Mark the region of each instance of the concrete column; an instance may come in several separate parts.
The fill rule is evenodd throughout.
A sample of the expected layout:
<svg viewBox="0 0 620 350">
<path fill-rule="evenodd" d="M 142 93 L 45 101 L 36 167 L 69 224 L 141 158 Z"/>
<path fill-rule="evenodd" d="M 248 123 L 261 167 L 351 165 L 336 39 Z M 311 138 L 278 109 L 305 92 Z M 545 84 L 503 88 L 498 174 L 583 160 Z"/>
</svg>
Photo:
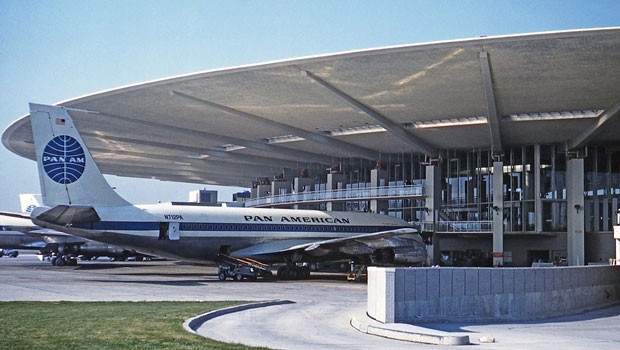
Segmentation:
<svg viewBox="0 0 620 350">
<path fill-rule="evenodd" d="M 503 162 L 493 162 L 493 206 L 492 210 L 493 220 L 493 266 L 503 266 L 504 262 L 503 231 L 504 233 L 503 220 Z"/>
<path fill-rule="evenodd" d="M 620 214 L 618 214 L 618 202 L 617 198 L 612 198 L 612 222 L 615 242 L 616 252 L 616 259 L 615 264 L 620 266 L 620 221 Z"/>
<path fill-rule="evenodd" d="M 608 218 L 610 217 L 609 208 L 609 199 L 605 196 L 602 200 L 603 203 L 602 208 L 603 212 L 602 214 L 603 220 L 603 224 L 602 231 L 608 231 L 610 230 L 609 226 L 609 222 Z"/>
<path fill-rule="evenodd" d="M 593 213 L 594 201 L 592 200 L 585 201 L 584 199 L 584 206 L 585 204 L 584 213 L 584 231 L 587 232 L 592 232 L 593 230 Z"/>
<path fill-rule="evenodd" d="M 332 173 L 327 175 L 326 191 L 328 191 L 341 190 L 339 191 L 346 189 L 346 176 L 342 174 Z M 326 207 L 327 211 L 344 211 L 345 206 L 345 202 L 327 202 Z M 337 192 L 331 194 L 333 198 L 338 196 Z"/>
<path fill-rule="evenodd" d="M 264 197 L 269 195 L 271 189 L 271 185 L 257 185 L 257 187 L 252 189 L 252 198 L 259 198 Z"/>
<path fill-rule="evenodd" d="M 293 183 L 293 192 L 299 196 L 299 199 L 303 199 L 303 193 L 311 192 L 315 191 L 315 181 L 313 178 L 303 177 L 295 177 Z M 313 205 L 304 204 L 300 205 L 299 204 L 295 204 L 292 209 L 310 209 Z"/>
<path fill-rule="evenodd" d="M 567 252 L 568 256 L 567 258 L 569 266 L 576 266 L 585 265 L 584 242 L 584 163 L 583 159 L 568 159 L 567 164 L 566 180 L 567 186 Z"/>
<path fill-rule="evenodd" d="M 305 178 L 298 177 L 294 178 L 294 185 L 293 190 L 295 193 L 310 192 L 314 191 L 315 180 L 311 178 Z"/>
<path fill-rule="evenodd" d="M 534 168 L 535 198 L 535 232 L 539 233 L 543 231 L 543 212 L 542 201 L 541 176 L 540 145 L 534 145 Z"/>
<path fill-rule="evenodd" d="M 385 188 L 388 184 L 388 176 L 387 171 L 380 169 L 371 169 L 371 180 L 372 196 L 379 196 L 383 188 Z M 374 213 L 383 214 L 387 214 L 388 205 L 388 201 L 380 199 L 371 199 L 370 202 L 370 210 Z"/>
<path fill-rule="evenodd" d="M 433 228 L 432 244 L 426 247 L 429 259 L 432 265 L 438 265 L 441 257 L 440 250 L 440 239 L 435 226 L 437 222 L 438 212 L 441 207 L 441 180 L 439 167 L 435 165 L 427 165 L 425 171 L 426 169 L 425 200 L 425 206 L 428 210 L 424 217 L 423 223 L 427 226 Z"/>
<path fill-rule="evenodd" d="M 620 265 L 620 226 L 614 226 L 614 238 L 616 242 L 615 244 L 616 250 L 616 265 Z"/>
<path fill-rule="evenodd" d="M 272 196 L 277 196 L 282 194 L 286 194 L 290 193 L 290 187 L 289 183 L 283 180 L 279 181 L 273 181 L 271 184 L 271 192 Z"/>
<path fill-rule="evenodd" d="M 600 205 L 600 201 L 596 195 L 592 201 L 593 205 L 593 219 L 594 217 L 592 231 L 601 231 L 600 222 L 600 209 L 599 211 Z M 585 219 L 585 214 L 584 216 L 584 221 Z"/>
</svg>

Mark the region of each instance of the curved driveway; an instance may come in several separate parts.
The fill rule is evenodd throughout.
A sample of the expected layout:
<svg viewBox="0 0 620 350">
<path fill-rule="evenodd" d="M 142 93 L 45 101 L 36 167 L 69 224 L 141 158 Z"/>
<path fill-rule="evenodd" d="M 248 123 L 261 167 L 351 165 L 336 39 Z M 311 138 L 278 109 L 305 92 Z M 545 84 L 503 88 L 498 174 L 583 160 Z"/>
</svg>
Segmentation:
<svg viewBox="0 0 620 350">
<path fill-rule="evenodd" d="M 167 261 L 145 262 L 84 262 L 80 266 L 59 268 L 37 260 L 33 255 L 23 254 L 16 259 L 0 258 L 0 301 L 25 300 L 56 301 L 60 300 L 77 301 L 142 301 L 168 300 L 179 301 L 245 300 L 250 301 L 275 300 L 288 300 L 294 303 L 266 307 L 220 316 L 205 323 L 199 330 L 200 334 L 219 340 L 284 349 L 454 349 L 454 346 L 444 346 L 415 344 L 363 334 L 349 326 L 350 316 L 364 318 L 366 295 L 366 285 L 345 282 L 343 276 L 326 274 L 305 282 L 288 281 L 284 282 L 261 281 L 257 282 L 219 282 L 215 274 L 215 268 L 183 264 Z M 484 349 L 590 349 L 620 349 L 620 305 L 582 315 L 539 322 L 504 324 L 428 324 L 421 327 L 406 325 L 394 326 L 423 332 L 447 331 L 454 335 L 469 335 L 474 344 L 483 335 L 493 336 L 497 343 L 475 346 Z"/>
</svg>

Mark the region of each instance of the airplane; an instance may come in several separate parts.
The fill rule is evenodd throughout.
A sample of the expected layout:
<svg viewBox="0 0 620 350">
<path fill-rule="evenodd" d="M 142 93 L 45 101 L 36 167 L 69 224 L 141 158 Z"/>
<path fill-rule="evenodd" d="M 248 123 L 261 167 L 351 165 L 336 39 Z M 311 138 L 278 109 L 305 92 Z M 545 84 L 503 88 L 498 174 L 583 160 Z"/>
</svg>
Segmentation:
<svg viewBox="0 0 620 350">
<path fill-rule="evenodd" d="M 111 245 L 97 242 L 58 231 L 40 228 L 33 223 L 30 216 L 31 211 L 41 205 L 35 194 L 20 194 L 20 200 L 22 213 L 0 211 L 0 248 L 11 249 L 7 255 L 16 257 L 18 252 L 14 249 L 38 250 L 42 259 L 47 258 L 54 266 L 77 265 L 79 255 L 84 261 L 96 257 L 106 256 L 116 260 L 123 260 L 134 255 L 138 260 L 146 256 L 134 251 Z"/>
<path fill-rule="evenodd" d="M 13 257 L 17 257 L 18 253 L 17 249 L 31 249 L 42 250 L 46 247 L 46 243 L 40 238 L 29 236 L 20 231 L 15 229 L 15 227 L 22 227 L 25 229 L 31 229 L 35 227 L 29 216 L 25 216 L 18 213 L 4 212 L 0 212 L 0 246 L 2 249 L 3 255 L 7 255 Z"/>
<path fill-rule="evenodd" d="M 349 259 L 362 264 L 413 265 L 423 264 L 427 259 L 426 246 L 421 237 L 409 223 L 391 216 L 356 212 L 331 212 L 308 210 L 192 206 L 167 203 L 144 205 L 132 205 L 115 192 L 102 175 L 74 123 L 69 112 L 70 108 L 30 103 L 30 115 L 43 202 L 44 206 L 35 208 L 31 215 L 33 222 L 39 226 L 106 243 L 119 245 L 148 254 L 199 263 L 222 261 L 221 256 L 231 256 L 235 258 L 250 258 L 263 263 L 285 263 L 276 270 L 278 279 L 310 278 L 310 270 L 304 263 Z"/>
</svg>

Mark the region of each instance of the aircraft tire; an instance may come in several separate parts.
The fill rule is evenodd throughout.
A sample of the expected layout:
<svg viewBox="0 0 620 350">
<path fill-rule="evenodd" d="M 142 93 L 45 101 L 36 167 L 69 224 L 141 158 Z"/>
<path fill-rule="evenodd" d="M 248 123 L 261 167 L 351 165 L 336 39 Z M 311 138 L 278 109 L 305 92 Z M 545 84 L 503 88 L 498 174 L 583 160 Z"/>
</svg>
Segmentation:
<svg viewBox="0 0 620 350">
<path fill-rule="evenodd" d="M 60 257 L 58 258 L 57 258 L 55 262 L 55 266 L 59 266 L 60 267 L 65 265 L 65 261 L 64 258 Z"/>
<path fill-rule="evenodd" d="M 277 271 L 277 279 L 280 280 L 287 280 L 289 276 L 288 271 L 288 267 L 286 266 L 280 266 Z"/>
<path fill-rule="evenodd" d="M 50 263 L 54 266 L 56 266 L 56 262 L 58 258 L 58 257 L 55 256 L 50 259 Z"/>
<path fill-rule="evenodd" d="M 300 279 L 302 279 L 306 280 L 310 278 L 311 272 L 310 268 L 306 266 L 300 269 Z"/>
</svg>

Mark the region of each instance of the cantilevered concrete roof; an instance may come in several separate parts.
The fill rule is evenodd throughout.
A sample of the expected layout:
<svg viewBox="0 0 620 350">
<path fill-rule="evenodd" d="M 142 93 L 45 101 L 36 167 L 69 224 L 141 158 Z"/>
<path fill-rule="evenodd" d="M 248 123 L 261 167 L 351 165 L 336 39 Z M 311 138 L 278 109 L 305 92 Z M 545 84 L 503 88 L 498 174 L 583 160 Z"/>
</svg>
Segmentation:
<svg viewBox="0 0 620 350">
<path fill-rule="evenodd" d="M 202 72 L 119 88 L 69 100 L 57 104 L 91 112 L 71 112 L 102 171 L 123 176 L 157 178 L 163 180 L 245 186 L 258 176 L 271 176 L 286 168 L 306 168 L 310 163 L 333 164 L 338 158 L 375 159 L 403 152 L 420 152 L 435 158 L 442 149 L 491 149 L 497 154 L 510 145 L 559 143 L 571 149 L 593 144 L 620 147 L 620 28 L 541 33 L 427 43 L 341 53 Z M 34 160 L 34 153 L 29 116 L 26 115 L 9 126 L 2 136 L 2 143 L 14 153 Z"/>
</svg>

